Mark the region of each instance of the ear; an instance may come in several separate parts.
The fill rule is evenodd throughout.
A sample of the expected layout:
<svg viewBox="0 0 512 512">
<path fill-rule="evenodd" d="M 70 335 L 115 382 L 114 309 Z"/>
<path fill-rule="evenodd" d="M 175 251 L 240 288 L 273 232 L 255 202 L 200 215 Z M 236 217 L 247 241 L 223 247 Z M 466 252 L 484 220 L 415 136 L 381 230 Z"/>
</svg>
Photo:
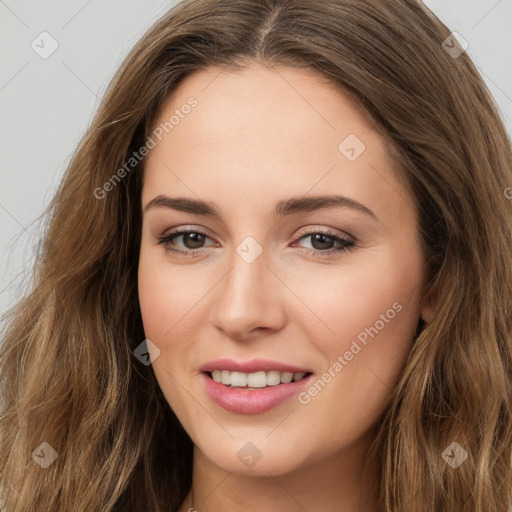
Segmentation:
<svg viewBox="0 0 512 512">
<path fill-rule="evenodd" d="M 435 305 L 437 301 L 439 287 L 437 286 L 430 290 L 430 291 L 424 299 L 421 305 L 421 317 L 425 323 L 429 323 L 433 320 L 434 316 Z"/>
<path fill-rule="evenodd" d="M 433 318 L 433 309 L 434 311 L 433 305 L 430 300 L 426 299 L 421 308 L 421 317 L 426 324 L 427 322 L 427 324 L 431 322 Z"/>
<path fill-rule="evenodd" d="M 424 322 L 428 324 L 434 319 L 434 313 L 439 297 L 442 292 L 443 288 L 443 280 L 442 276 L 438 274 L 435 280 L 431 285 L 425 296 L 421 305 L 420 315 Z"/>
</svg>

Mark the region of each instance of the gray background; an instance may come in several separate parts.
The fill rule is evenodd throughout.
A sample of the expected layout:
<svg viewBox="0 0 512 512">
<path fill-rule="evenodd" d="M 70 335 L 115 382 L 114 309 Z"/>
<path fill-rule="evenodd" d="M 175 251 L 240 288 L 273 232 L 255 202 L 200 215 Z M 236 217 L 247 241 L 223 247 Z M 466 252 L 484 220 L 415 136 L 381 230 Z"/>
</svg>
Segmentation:
<svg viewBox="0 0 512 512">
<path fill-rule="evenodd" d="M 0 315 L 18 299 L 23 284 L 29 276 L 38 237 L 38 218 L 49 201 L 69 160 L 70 156 L 88 125 L 114 72 L 130 49 L 148 28 L 176 2 L 156 0 L 113 0 L 31 1 L 0 0 L 0 127 Z M 468 51 L 498 103 L 508 130 L 512 135 L 512 0 L 424 0 L 425 4 L 452 30 L 462 35 L 469 43 Z M 31 46 L 38 44 L 41 52 L 50 48 L 51 40 L 47 38 L 41 43 L 40 33 L 47 31 L 58 44 L 57 50 L 44 60 Z"/>
</svg>

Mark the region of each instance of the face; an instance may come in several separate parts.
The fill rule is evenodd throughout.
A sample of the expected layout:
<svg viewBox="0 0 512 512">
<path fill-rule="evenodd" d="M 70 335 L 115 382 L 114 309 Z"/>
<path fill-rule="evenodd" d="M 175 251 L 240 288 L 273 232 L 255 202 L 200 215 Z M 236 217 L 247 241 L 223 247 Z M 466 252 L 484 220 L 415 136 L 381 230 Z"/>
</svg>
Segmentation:
<svg viewBox="0 0 512 512">
<path fill-rule="evenodd" d="M 397 180 L 385 141 L 341 90 L 309 70 L 281 67 L 270 70 L 254 64 L 242 71 L 230 72 L 211 68 L 189 76 L 171 96 L 154 123 L 154 145 L 146 161 L 142 196 L 143 218 L 138 287 L 145 334 L 160 352 L 153 351 L 153 370 L 167 400 L 203 457 L 227 471 L 259 475 L 280 474 L 342 454 L 363 439 L 385 408 L 408 355 L 422 309 L 420 299 L 425 277 L 414 201 Z"/>
</svg>

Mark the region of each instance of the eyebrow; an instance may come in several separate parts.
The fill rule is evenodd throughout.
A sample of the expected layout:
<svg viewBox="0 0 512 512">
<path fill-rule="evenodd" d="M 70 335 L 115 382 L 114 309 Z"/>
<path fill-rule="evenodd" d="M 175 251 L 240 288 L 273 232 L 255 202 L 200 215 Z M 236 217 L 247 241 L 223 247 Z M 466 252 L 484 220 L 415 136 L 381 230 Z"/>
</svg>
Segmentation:
<svg viewBox="0 0 512 512">
<path fill-rule="evenodd" d="M 378 219 L 374 212 L 367 207 L 355 200 L 342 195 L 322 195 L 320 196 L 311 196 L 293 197 L 289 199 L 278 201 L 275 206 L 275 215 L 279 217 L 289 216 L 298 213 L 306 212 L 335 207 L 348 207 L 366 214 L 374 219 L 378 221 Z M 189 213 L 207 216 L 219 219 L 225 223 L 223 218 L 219 210 L 213 203 L 201 200 L 182 197 L 171 197 L 164 195 L 158 195 L 149 202 L 144 208 L 144 212 L 156 207 L 173 209 Z"/>
</svg>

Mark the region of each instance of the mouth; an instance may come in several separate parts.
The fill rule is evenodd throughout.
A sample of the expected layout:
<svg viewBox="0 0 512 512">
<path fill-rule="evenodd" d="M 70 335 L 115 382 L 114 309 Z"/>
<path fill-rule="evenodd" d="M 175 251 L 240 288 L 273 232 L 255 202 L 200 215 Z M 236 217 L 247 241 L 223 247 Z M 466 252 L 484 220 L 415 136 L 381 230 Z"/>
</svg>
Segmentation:
<svg viewBox="0 0 512 512">
<path fill-rule="evenodd" d="M 218 406 L 229 412 L 244 415 L 261 414 L 289 401 L 308 385 L 314 377 L 312 372 L 283 372 L 275 370 L 264 371 L 260 370 L 250 373 L 217 369 L 215 370 L 203 370 L 199 374 L 207 396 Z"/>
<path fill-rule="evenodd" d="M 251 390 L 259 390 L 300 381 L 309 377 L 313 373 L 309 372 L 282 372 L 274 370 L 248 373 L 238 371 L 222 370 L 205 371 L 203 373 L 212 380 L 229 388 Z"/>
</svg>

